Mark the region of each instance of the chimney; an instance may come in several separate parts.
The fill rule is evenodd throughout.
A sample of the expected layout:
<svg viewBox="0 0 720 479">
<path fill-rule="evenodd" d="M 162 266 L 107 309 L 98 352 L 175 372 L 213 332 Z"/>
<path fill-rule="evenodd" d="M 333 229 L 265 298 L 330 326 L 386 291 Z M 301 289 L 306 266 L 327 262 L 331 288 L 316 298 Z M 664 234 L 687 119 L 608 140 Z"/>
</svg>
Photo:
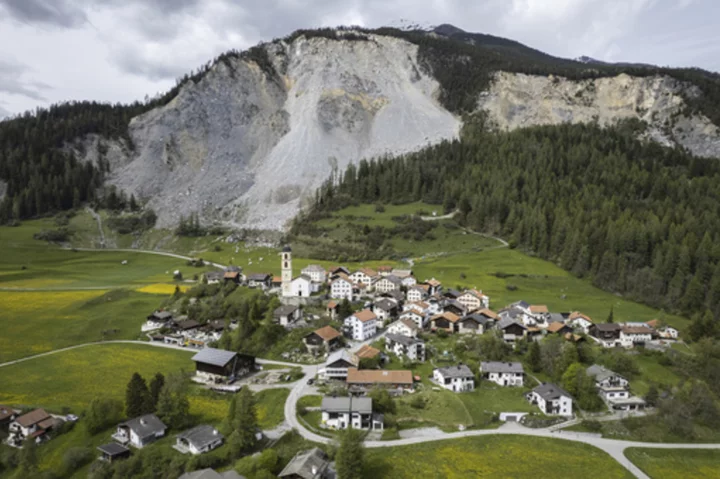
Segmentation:
<svg viewBox="0 0 720 479">
<path fill-rule="evenodd" d="M 147 420 L 145 418 L 141 418 L 140 420 L 140 424 L 143 425 L 147 425 Z"/>
<path fill-rule="evenodd" d="M 218 435 L 218 431 L 215 429 L 213 429 L 213 435 L 216 436 Z"/>
<path fill-rule="evenodd" d="M 317 466 L 313 465 L 311 468 L 312 474 L 314 476 L 316 476 L 318 472 L 318 470 Z"/>
</svg>

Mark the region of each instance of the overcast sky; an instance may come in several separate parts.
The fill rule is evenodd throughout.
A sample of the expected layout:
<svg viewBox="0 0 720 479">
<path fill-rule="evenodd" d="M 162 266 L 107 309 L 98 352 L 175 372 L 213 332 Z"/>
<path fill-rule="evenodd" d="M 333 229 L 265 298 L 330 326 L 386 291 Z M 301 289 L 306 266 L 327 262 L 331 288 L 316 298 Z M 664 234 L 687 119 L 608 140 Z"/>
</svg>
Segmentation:
<svg viewBox="0 0 720 479">
<path fill-rule="evenodd" d="M 177 78 L 229 48 L 240 49 L 287 34 L 298 28 L 344 25 L 380 26 L 399 25 L 404 20 L 427 26 L 448 22 L 468 31 L 486 33 L 511 38 L 554 55 L 568 57 L 587 55 L 606 61 L 633 61 L 675 66 L 696 66 L 720 72 L 720 0 L 0 0 L 0 117 L 64 100 L 91 100 L 127 102 L 169 89 Z"/>
</svg>

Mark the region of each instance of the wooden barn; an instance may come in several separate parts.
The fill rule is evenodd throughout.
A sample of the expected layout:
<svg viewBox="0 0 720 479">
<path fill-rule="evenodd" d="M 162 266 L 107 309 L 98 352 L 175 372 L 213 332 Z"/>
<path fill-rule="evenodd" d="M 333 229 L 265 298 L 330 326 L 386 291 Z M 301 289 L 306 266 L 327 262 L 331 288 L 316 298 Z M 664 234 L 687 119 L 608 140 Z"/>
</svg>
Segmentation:
<svg viewBox="0 0 720 479">
<path fill-rule="evenodd" d="M 243 376 L 255 370 L 255 358 L 254 356 L 212 348 L 204 348 L 191 358 L 196 363 L 196 375 L 204 379 L 216 382 L 220 382 Z"/>
</svg>

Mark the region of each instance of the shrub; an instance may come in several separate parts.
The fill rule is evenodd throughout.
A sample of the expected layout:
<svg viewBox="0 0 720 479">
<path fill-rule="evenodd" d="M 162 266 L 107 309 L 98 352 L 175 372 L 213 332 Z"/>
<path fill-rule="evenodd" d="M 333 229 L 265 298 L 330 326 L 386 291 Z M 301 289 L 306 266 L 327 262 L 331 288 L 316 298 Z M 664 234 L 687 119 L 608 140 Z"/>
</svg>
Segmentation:
<svg viewBox="0 0 720 479">
<path fill-rule="evenodd" d="M 43 230 L 33 235 L 33 239 L 51 242 L 65 242 L 70 238 L 71 234 L 67 228 L 63 227 L 53 230 Z"/>
<path fill-rule="evenodd" d="M 509 284 L 505 286 L 508 291 L 517 291 L 518 289 L 519 288 L 515 285 L 513 284 Z"/>
<path fill-rule="evenodd" d="M 385 212 L 385 208 L 384 205 L 380 204 L 376 204 L 375 207 L 375 212 L 378 213 L 383 213 Z"/>
<path fill-rule="evenodd" d="M 411 400 L 410 405 L 411 407 L 417 409 L 424 409 L 426 406 L 426 399 L 421 396 L 416 396 Z"/>
<path fill-rule="evenodd" d="M 89 448 L 83 447 L 76 447 L 68 449 L 64 454 L 62 461 L 63 467 L 67 473 L 71 473 L 79 469 L 90 462 L 94 459 L 94 454 Z"/>
<path fill-rule="evenodd" d="M 602 424 L 600 421 L 594 420 L 583 420 L 581 424 L 583 427 L 589 431 L 594 432 L 600 432 L 602 429 Z"/>
</svg>

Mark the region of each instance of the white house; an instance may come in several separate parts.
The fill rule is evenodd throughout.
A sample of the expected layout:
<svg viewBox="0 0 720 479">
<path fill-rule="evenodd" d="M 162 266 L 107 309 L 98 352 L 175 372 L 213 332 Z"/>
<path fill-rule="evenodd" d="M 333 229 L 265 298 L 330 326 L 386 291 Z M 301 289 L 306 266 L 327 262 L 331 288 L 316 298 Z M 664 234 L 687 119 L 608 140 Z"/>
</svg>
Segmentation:
<svg viewBox="0 0 720 479">
<path fill-rule="evenodd" d="M 27 438 L 32 437 L 40 438 L 48 430 L 52 429 L 56 422 L 54 418 L 43 409 L 36 409 L 25 414 L 16 417 L 9 423 L 8 430 L 9 434 L 8 443 L 20 446 Z"/>
<path fill-rule="evenodd" d="M 620 375 L 600 365 L 594 365 L 587 368 L 586 373 L 594 379 L 599 394 L 604 401 L 610 403 L 626 400 L 630 398 L 629 381 Z"/>
<path fill-rule="evenodd" d="M 548 322 L 550 318 L 550 313 L 547 305 L 530 305 L 529 309 L 531 314 L 535 319 L 537 323 L 543 324 Z"/>
<path fill-rule="evenodd" d="M 427 280 L 422 284 L 427 285 L 428 289 L 428 293 L 431 295 L 439 294 L 442 290 L 442 283 L 434 278 Z"/>
<path fill-rule="evenodd" d="M 420 330 L 416 322 L 410 319 L 400 319 L 390 324 L 387 328 L 387 332 L 393 334 L 401 335 L 414 338 L 418 336 L 417 335 Z"/>
<path fill-rule="evenodd" d="M 400 278 L 403 279 L 409 276 L 413 276 L 413 272 L 412 270 L 404 269 L 393 269 L 391 273 L 391 274 Z"/>
<path fill-rule="evenodd" d="M 457 299 L 457 301 L 466 307 L 468 311 L 474 311 L 483 308 L 489 308 L 489 298 L 480 291 L 473 289 L 471 290 L 467 290 L 460 295 Z"/>
<path fill-rule="evenodd" d="M 340 349 L 330 354 L 325 364 L 324 368 L 319 371 L 319 375 L 327 379 L 345 380 L 347 378 L 348 368 L 356 368 L 358 365 L 358 361 L 356 356 L 349 353 L 344 349 Z"/>
<path fill-rule="evenodd" d="M 352 282 L 343 278 L 338 278 L 332 281 L 330 291 L 330 296 L 335 299 L 348 299 L 349 301 L 353 301 L 353 286 Z"/>
<path fill-rule="evenodd" d="M 383 414 L 373 413 L 372 406 L 372 399 L 368 397 L 329 397 L 327 396 L 322 399 L 321 407 L 322 415 L 322 426 L 335 429 L 347 429 L 350 425 L 353 429 L 370 430 L 383 430 Z"/>
<path fill-rule="evenodd" d="M 413 303 L 418 302 L 425 300 L 428 296 L 427 291 L 421 286 L 413 286 L 407 289 L 406 298 L 407 302 Z"/>
<path fill-rule="evenodd" d="M 583 333 L 588 334 L 590 333 L 590 328 L 594 324 L 592 320 L 589 316 L 583 314 L 576 311 L 571 313 L 566 324 L 572 327 L 572 328 L 582 330 Z"/>
<path fill-rule="evenodd" d="M 537 326 L 537 321 L 530 310 L 530 305 L 524 301 L 520 301 L 510 305 L 499 312 L 500 317 L 512 319 L 523 324 L 525 326 Z"/>
<path fill-rule="evenodd" d="M 548 415 L 573 416 L 573 401 L 571 396 L 561 388 L 553 384 L 547 383 L 543 383 L 532 390 L 526 396 L 530 403 L 538 406 L 542 412 Z"/>
<path fill-rule="evenodd" d="M 381 278 L 375 282 L 374 287 L 375 291 L 382 293 L 386 293 L 391 291 L 400 290 L 402 285 L 402 280 L 393 275 L 389 275 Z"/>
<path fill-rule="evenodd" d="M 292 305 L 284 305 L 275 309 L 273 313 L 273 317 L 274 321 L 278 322 L 281 326 L 286 327 L 291 324 L 295 323 L 303 318 L 303 313 L 302 309 L 298 306 Z"/>
<path fill-rule="evenodd" d="M 401 282 L 402 286 L 406 287 L 407 288 L 415 286 L 418 282 L 414 276 L 407 276 L 403 278 L 402 277 Z"/>
<path fill-rule="evenodd" d="M 653 330 L 644 325 L 640 326 L 630 326 L 626 325 L 621 327 L 619 340 L 621 345 L 626 348 L 631 348 L 638 344 L 644 344 L 650 342 L 652 339 Z"/>
<path fill-rule="evenodd" d="M 209 452 L 223 444 L 224 436 L 216 429 L 212 426 L 208 425 L 200 425 L 177 435 L 175 449 L 184 454 L 189 452 L 190 454 L 197 455 Z"/>
<path fill-rule="evenodd" d="M 291 281 L 290 288 L 290 295 L 294 297 L 309 297 L 313 292 L 317 291 L 317 287 L 313 288 L 313 285 L 318 283 L 313 283 L 309 275 L 302 274 Z"/>
<path fill-rule="evenodd" d="M 373 311 L 376 315 L 379 320 L 384 321 L 397 315 L 398 305 L 393 301 L 387 298 L 383 298 L 375 302 L 373 306 Z"/>
<path fill-rule="evenodd" d="M 367 268 L 363 268 L 356 271 L 349 275 L 349 279 L 355 283 L 362 283 L 366 285 L 371 285 L 374 280 L 379 276 L 377 272 L 371 269 Z"/>
<path fill-rule="evenodd" d="M 153 414 L 150 414 L 129 420 L 118 425 L 116 433 L 111 437 L 117 442 L 123 445 L 131 445 L 137 448 L 141 448 L 150 443 L 164 436 L 167 428 L 161 420 Z"/>
<path fill-rule="evenodd" d="M 458 332 L 461 334 L 483 334 L 488 330 L 493 328 L 495 324 L 497 316 L 495 313 L 488 309 L 484 309 L 461 318 L 458 322 Z"/>
<path fill-rule="evenodd" d="M 345 319 L 344 325 L 352 331 L 351 335 L 354 340 L 360 341 L 364 341 L 371 338 L 376 334 L 377 328 L 377 316 L 370 309 L 366 309 L 353 314 Z"/>
<path fill-rule="evenodd" d="M 325 269 L 321 266 L 316 264 L 312 264 L 307 266 L 301 270 L 301 274 L 309 276 L 312 281 L 318 283 L 324 283 L 327 278 L 327 273 Z"/>
<path fill-rule="evenodd" d="M 399 358 L 406 358 L 412 361 L 421 362 L 425 362 L 425 343 L 419 338 L 402 335 L 389 333 L 385 335 L 386 348 L 393 353 Z"/>
<path fill-rule="evenodd" d="M 474 390 L 475 380 L 474 375 L 468 366 L 461 364 L 459 365 L 433 369 L 433 379 L 435 383 L 444 388 L 454 392 L 464 392 Z"/>
<path fill-rule="evenodd" d="M 414 322 L 419 329 L 423 329 L 427 321 L 427 315 L 423 312 L 417 309 L 414 308 L 403 311 L 400 315 L 400 320 L 408 320 Z"/>
<path fill-rule="evenodd" d="M 480 371 L 484 378 L 501 386 L 524 386 L 524 369 L 522 364 L 518 362 L 481 362 Z"/>
</svg>

